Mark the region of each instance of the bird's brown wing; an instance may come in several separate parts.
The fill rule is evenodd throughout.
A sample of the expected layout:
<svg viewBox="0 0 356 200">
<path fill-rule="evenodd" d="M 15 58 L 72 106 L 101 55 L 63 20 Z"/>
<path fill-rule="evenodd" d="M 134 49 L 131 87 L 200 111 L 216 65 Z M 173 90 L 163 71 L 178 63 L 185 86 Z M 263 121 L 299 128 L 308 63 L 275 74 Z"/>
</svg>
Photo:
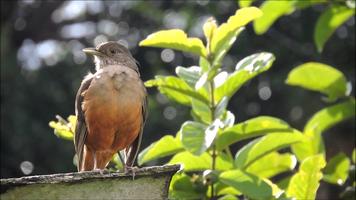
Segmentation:
<svg viewBox="0 0 356 200">
<path fill-rule="evenodd" d="M 142 105 L 142 119 L 140 131 L 137 137 L 131 145 L 125 150 L 126 154 L 126 161 L 125 165 L 129 167 L 132 167 L 137 156 L 139 151 L 142 139 L 143 131 L 144 126 L 147 118 L 147 110 L 148 102 L 146 90 L 145 92 L 146 94 L 143 100 Z"/>
<path fill-rule="evenodd" d="M 75 109 L 77 118 L 77 122 L 76 124 L 74 141 L 75 149 L 77 156 L 78 159 L 77 168 L 79 172 L 81 169 L 82 164 L 83 160 L 83 155 L 84 145 L 87 135 L 87 127 L 86 125 L 84 113 L 82 109 L 82 103 L 84 98 L 82 94 L 87 90 L 91 83 L 92 79 L 93 78 L 86 78 L 81 84 L 81 85 L 77 93 L 75 103 Z"/>
</svg>

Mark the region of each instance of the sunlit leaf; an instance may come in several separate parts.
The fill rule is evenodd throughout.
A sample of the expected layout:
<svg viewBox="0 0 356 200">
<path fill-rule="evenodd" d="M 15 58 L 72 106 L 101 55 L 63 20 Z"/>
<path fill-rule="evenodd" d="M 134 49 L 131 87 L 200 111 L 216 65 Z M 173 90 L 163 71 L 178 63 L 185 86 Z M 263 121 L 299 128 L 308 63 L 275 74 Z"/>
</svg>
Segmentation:
<svg viewBox="0 0 356 200">
<path fill-rule="evenodd" d="M 216 119 L 221 117 L 219 116 L 221 116 L 225 113 L 228 103 L 228 99 L 227 97 L 223 97 L 220 101 L 220 102 L 217 103 L 215 110 L 214 117 Z"/>
<path fill-rule="evenodd" d="M 117 169 L 122 170 L 123 168 L 123 164 L 120 159 L 118 155 L 118 153 L 114 154 L 114 155 L 111 160 L 111 162 L 115 164 L 115 170 L 119 170 Z"/>
<path fill-rule="evenodd" d="M 210 154 L 206 153 L 201 154 L 200 156 L 196 156 L 187 151 L 186 151 L 175 154 L 169 162 L 168 164 L 182 164 L 185 171 L 193 171 L 200 170 L 211 169 L 212 163 L 212 158 Z M 227 170 L 232 169 L 233 165 L 233 160 L 230 159 L 227 155 L 223 153 L 219 153 L 218 157 L 216 159 L 216 169 L 219 170 Z"/>
<path fill-rule="evenodd" d="M 324 154 L 324 145 L 321 133 L 341 122 L 355 117 L 355 99 L 351 98 L 351 99 L 335 105 L 327 107 L 321 110 L 314 114 L 310 120 L 309 120 L 304 128 L 304 133 L 306 137 L 306 140 L 298 144 L 292 145 L 292 149 L 295 154 L 300 161 L 309 156 L 321 153 Z"/>
<path fill-rule="evenodd" d="M 204 193 L 198 190 L 197 189 L 189 176 L 184 173 L 176 173 L 172 178 L 171 183 L 170 181 L 169 195 L 169 199 L 187 199 L 191 198 L 196 199 L 201 199 L 205 197 Z"/>
<path fill-rule="evenodd" d="M 181 79 L 177 77 L 173 76 L 156 76 L 155 79 L 150 80 L 145 82 L 145 86 L 147 87 L 151 87 L 155 86 L 159 89 L 162 94 L 164 94 L 171 99 L 177 101 L 177 102 L 182 104 L 189 105 L 191 104 L 191 98 L 194 98 L 203 102 L 208 103 L 206 97 L 202 95 L 202 94 L 195 91 L 185 82 Z"/>
<path fill-rule="evenodd" d="M 223 149 L 232 144 L 241 140 L 254 137 L 261 135 L 266 134 L 277 132 L 293 132 L 293 129 L 285 122 L 277 118 L 266 116 L 262 116 L 253 118 L 235 125 L 230 128 L 225 129 L 219 136 L 216 142 L 217 149 Z"/>
<path fill-rule="evenodd" d="M 205 73 L 206 72 L 210 69 L 210 64 L 207 60 L 207 59 L 201 56 L 199 60 L 199 65 Z"/>
<path fill-rule="evenodd" d="M 255 54 L 251 55 L 243 59 L 237 63 L 235 72 L 229 75 L 228 79 L 221 85 L 215 89 L 215 99 L 217 102 L 220 101 L 223 96 L 227 96 L 229 98 L 234 95 L 237 90 L 244 84 L 249 80 L 261 73 L 269 69 L 275 59 L 272 53 L 262 52 Z"/>
<path fill-rule="evenodd" d="M 200 155 L 206 151 L 211 145 L 215 138 L 217 134 L 218 128 L 218 124 L 214 123 L 209 126 L 207 126 L 204 124 L 192 121 L 186 121 L 182 126 L 180 131 L 181 133 L 181 141 L 184 148 L 195 155 Z"/>
<path fill-rule="evenodd" d="M 243 194 L 252 199 L 268 199 L 272 197 L 273 196 L 272 191 L 273 193 L 271 186 L 264 181 L 258 177 L 249 173 L 241 171 L 242 170 L 229 170 L 231 171 L 226 171 L 220 174 L 220 181 L 223 183 L 231 186 L 242 192 Z"/>
<path fill-rule="evenodd" d="M 253 1 L 256 1 L 254 0 L 239 0 L 238 2 L 240 7 L 242 8 L 243 7 L 247 7 L 251 5 Z"/>
<path fill-rule="evenodd" d="M 211 51 L 214 56 L 214 65 L 219 65 L 222 59 L 236 39 L 237 35 L 242 31 L 244 26 L 253 20 L 257 18 L 262 16 L 262 12 L 258 8 L 254 7 L 246 7 L 248 8 L 243 8 L 236 11 L 235 15 L 231 16 L 226 23 L 221 24 L 215 32 L 211 42 Z"/>
<path fill-rule="evenodd" d="M 198 80 L 200 76 L 201 70 L 201 68 L 197 66 L 194 66 L 187 68 L 179 66 L 175 69 L 176 74 L 187 83 L 190 87 L 194 88 L 196 83 Z"/>
<path fill-rule="evenodd" d="M 203 31 L 206 38 L 208 44 L 210 44 L 211 39 L 215 33 L 216 29 L 217 29 L 217 25 L 216 20 L 212 17 L 211 17 L 204 23 L 203 27 Z"/>
<path fill-rule="evenodd" d="M 241 192 L 239 191 L 235 188 L 231 186 L 225 184 L 220 181 L 218 181 L 215 185 L 215 189 L 218 196 L 229 194 L 234 195 L 241 195 Z"/>
<path fill-rule="evenodd" d="M 212 122 L 212 115 L 211 111 L 210 106 L 200 101 L 193 99 L 192 100 L 192 111 L 195 116 L 199 118 L 200 121 L 204 123 L 209 124 Z"/>
<path fill-rule="evenodd" d="M 159 31 L 149 35 L 146 39 L 145 39 L 138 44 L 141 46 L 149 46 L 154 47 L 169 48 L 193 53 L 201 56 L 206 57 L 206 51 L 204 46 L 202 42 L 199 38 L 188 38 L 185 32 L 179 29 L 172 29 L 170 30 L 165 30 Z"/>
<path fill-rule="evenodd" d="M 306 132 L 312 131 L 316 133 L 321 133 L 325 131 L 335 125 L 350 118 L 355 117 L 355 99 L 351 98 L 351 99 L 335 105 L 327 107 L 321 110 L 314 114 L 310 120 L 309 119 L 304 129 L 305 133 Z"/>
<path fill-rule="evenodd" d="M 316 45 L 319 52 L 321 52 L 326 42 L 338 27 L 341 25 L 351 17 L 355 15 L 355 9 L 340 5 L 334 4 L 333 4 L 321 14 L 317 21 L 314 32 L 314 41 Z"/>
<path fill-rule="evenodd" d="M 298 173 L 295 174 L 291 179 L 288 187 L 287 192 L 288 197 L 293 197 L 299 200 L 310 199 L 315 199 L 316 193 L 319 186 L 319 182 L 322 177 L 321 169 L 325 167 L 325 161 L 323 155 L 316 155 L 307 158 L 303 161 L 299 169 Z"/>
<path fill-rule="evenodd" d="M 356 149 L 353 149 L 352 156 L 352 162 L 355 163 L 356 163 Z"/>
<path fill-rule="evenodd" d="M 301 133 L 296 132 L 294 133 L 272 133 L 262 137 L 254 140 L 246 145 L 237 152 L 235 156 L 235 166 L 240 169 L 245 169 L 260 158 L 272 152 L 289 146 L 292 144 L 302 141 L 304 138 Z"/>
<path fill-rule="evenodd" d="M 160 158 L 172 155 L 179 152 L 184 150 L 184 149 L 179 139 L 174 137 L 170 135 L 166 135 L 157 141 L 153 143 L 149 146 L 142 150 L 138 156 L 138 161 L 139 165 L 141 165 L 150 161 Z"/>
<path fill-rule="evenodd" d="M 289 153 L 285 153 L 281 154 L 277 152 L 272 152 L 263 157 L 258 160 L 258 162 L 255 162 L 249 166 L 246 170 L 248 172 L 262 178 L 269 178 L 274 176 L 280 173 L 288 171 L 293 170 L 296 165 L 297 161 L 297 160 L 294 155 L 293 155 Z"/>
<path fill-rule="evenodd" d="M 224 114 L 224 116 L 222 120 L 223 123 L 225 128 L 229 128 L 233 126 L 235 122 L 235 116 L 232 112 L 228 111 Z"/>
<path fill-rule="evenodd" d="M 237 196 L 229 194 L 228 194 L 226 195 L 225 195 L 219 198 L 218 200 L 239 200 Z"/>
<path fill-rule="evenodd" d="M 311 90 L 320 92 L 328 96 L 329 100 L 332 101 L 338 98 L 346 95 L 347 81 L 343 73 L 338 70 L 337 69 L 325 64 L 313 62 L 309 62 L 303 64 L 296 67 L 289 73 L 287 78 L 286 83 L 290 85 L 303 87 L 303 88 Z"/>
<path fill-rule="evenodd" d="M 58 119 L 57 123 L 56 121 L 51 121 L 49 122 L 49 126 L 54 129 L 54 134 L 58 137 L 67 140 L 73 140 L 74 130 L 75 132 L 76 120 L 76 116 L 72 115 L 70 115 L 67 119 L 68 121 L 57 115 L 56 118 Z"/>
<path fill-rule="evenodd" d="M 296 1 L 290 1 L 292 0 L 286 1 L 265 0 L 267 1 L 264 1 L 260 8 L 263 13 L 263 17 L 256 19 L 253 24 L 256 34 L 262 34 L 266 32 L 272 24 L 282 16 L 285 15 L 291 14 L 295 9 L 294 5 Z"/>
<path fill-rule="evenodd" d="M 340 153 L 330 159 L 327 164 L 323 171 L 324 173 L 323 180 L 327 182 L 340 185 L 344 184 L 348 176 L 350 164 L 350 160 L 344 153 Z"/>
</svg>

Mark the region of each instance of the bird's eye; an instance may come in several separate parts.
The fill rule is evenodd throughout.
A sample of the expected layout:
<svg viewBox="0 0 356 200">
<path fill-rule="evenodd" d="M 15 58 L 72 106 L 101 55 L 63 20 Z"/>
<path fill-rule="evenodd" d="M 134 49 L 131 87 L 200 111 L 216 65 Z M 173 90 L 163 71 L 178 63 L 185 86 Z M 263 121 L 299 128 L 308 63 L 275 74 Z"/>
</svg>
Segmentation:
<svg viewBox="0 0 356 200">
<path fill-rule="evenodd" d="M 113 49 L 111 50 L 110 51 L 111 54 L 115 54 L 117 52 Z"/>
</svg>

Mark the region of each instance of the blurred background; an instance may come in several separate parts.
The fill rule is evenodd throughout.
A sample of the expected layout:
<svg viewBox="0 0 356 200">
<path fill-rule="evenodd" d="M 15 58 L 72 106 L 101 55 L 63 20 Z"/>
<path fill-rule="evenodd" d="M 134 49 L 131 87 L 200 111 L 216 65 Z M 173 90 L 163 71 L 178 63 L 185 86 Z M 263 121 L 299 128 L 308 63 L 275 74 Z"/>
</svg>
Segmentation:
<svg viewBox="0 0 356 200">
<path fill-rule="evenodd" d="M 94 72 L 93 60 L 82 52 L 81 48 L 94 46 L 105 41 L 118 41 L 127 46 L 141 66 L 140 71 L 143 80 L 148 80 L 159 74 L 173 74 L 176 65 L 187 67 L 198 64 L 198 58 L 192 55 L 165 49 L 138 47 L 138 43 L 151 33 L 163 29 L 179 28 L 185 30 L 191 36 L 203 38 L 202 23 L 211 16 L 215 16 L 220 25 L 238 9 L 237 1 L 217 1 L 193 0 L 185 2 L 180 1 L 50 1 L 23 0 L 19 1 L 1 1 L 1 178 L 18 177 L 26 175 L 59 173 L 77 171 L 72 161 L 74 150 L 73 143 L 57 138 L 47 123 L 55 118 L 56 114 L 66 117 L 74 112 L 75 95 L 82 79 L 89 71 Z M 238 122 L 260 115 L 270 115 L 283 119 L 298 129 L 302 129 L 308 119 L 318 110 L 328 105 L 322 99 L 320 94 L 284 84 L 288 72 L 298 65 L 310 61 L 321 62 L 335 67 L 343 72 L 353 87 L 352 96 L 355 96 L 355 16 L 339 27 L 327 43 L 323 52 L 319 55 L 313 43 L 313 31 L 317 18 L 325 7 L 322 5 L 295 12 L 278 20 L 266 34 L 257 37 L 250 24 L 240 35 L 224 61 L 224 70 L 232 70 L 238 61 L 248 55 L 262 51 L 272 52 L 277 57 L 272 69 L 254 79 L 245 86 L 232 98 L 229 108 L 235 115 Z M 177 133 L 182 122 L 190 118 L 189 109 L 168 100 L 154 89 L 149 89 L 149 117 L 146 125 L 142 147 L 144 148 L 164 135 Z M 327 131 L 325 136 L 328 158 L 341 150 L 349 156 L 355 145 L 355 124 L 353 120 L 344 123 Z M 322 185 L 321 196 L 329 196 L 338 191 L 338 187 Z M 238 144 L 233 150 L 233 154 L 239 148 Z"/>
</svg>

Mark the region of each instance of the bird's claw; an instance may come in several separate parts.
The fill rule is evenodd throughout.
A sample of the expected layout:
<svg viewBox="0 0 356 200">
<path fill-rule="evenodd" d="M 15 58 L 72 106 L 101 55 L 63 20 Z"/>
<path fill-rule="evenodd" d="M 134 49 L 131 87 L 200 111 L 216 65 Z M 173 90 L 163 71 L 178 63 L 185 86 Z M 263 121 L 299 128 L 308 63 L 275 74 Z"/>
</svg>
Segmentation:
<svg viewBox="0 0 356 200">
<path fill-rule="evenodd" d="M 132 178 L 134 181 L 136 173 L 139 169 L 138 167 L 133 167 L 125 166 L 124 169 L 124 173 L 128 175 L 131 173 L 132 174 Z"/>
</svg>

